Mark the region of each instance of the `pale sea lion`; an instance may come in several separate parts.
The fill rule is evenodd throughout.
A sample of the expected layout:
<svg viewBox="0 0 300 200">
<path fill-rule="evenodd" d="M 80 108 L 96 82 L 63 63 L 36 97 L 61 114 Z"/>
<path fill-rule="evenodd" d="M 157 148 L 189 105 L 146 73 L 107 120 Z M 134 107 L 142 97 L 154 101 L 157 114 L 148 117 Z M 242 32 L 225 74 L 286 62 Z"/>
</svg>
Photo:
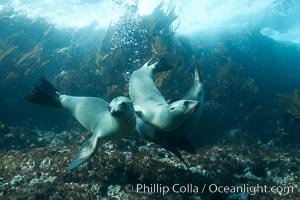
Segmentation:
<svg viewBox="0 0 300 200">
<path fill-rule="evenodd" d="M 194 77 L 194 81 L 192 86 L 181 99 L 188 100 L 194 100 L 199 101 L 199 108 L 193 112 L 191 116 L 177 128 L 169 132 L 162 131 L 151 125 L 144 122 L 141 118 L 137 117 L 136 127 L 136 131 L 144 138 L 161 146 L 175 154 L 182 162 L 183 159 L 179 150 L 183 150 L 190 153 L 196 153 L 196 149 L 191 143 L 188 138 L 189 136 L 193 137 L 193 134 L 197 133 L 196 129 L 199 124 L 200 118 L 203 110 L 204 100 L 204 87 L 201 81 L 200 75 L 194 59 L 194 58 L 193 59 Z"/>
<path fill-rule="evenodd" d="M 168 104 L 158 89 L 153 80 L 154 73 L 170 69 L 165 60 L 163 58 L 153 63 L 152 64 L 153 60 L 150 60 L 139 69 L 133 72 L 130 78 L 129 87 L 129 91 L 130 97 L 134 105 L 134 108 L 137 114 L 144 122 L 153 126 L 163 131 L 169 131 L 173 130 L 181 125 L 194 111 L 199 105 L 199 102 L 194 100 L 181 100 Z"/>
<path fill-rule="evenodd" d="M 99 140 L 102 139 L 114 139 L 121 138 L 134 133 L 134 130 L 136 121 L 135 114 L 132 102 L 127 97 L 118 97 L 114 99 L 109 103 L 104 99 L 93 97 L 78 97 L 60 94 L 54 86 L 42 77 L 32 91 L 24 98 L 28 101 L 34 104 L 50 107 L 60 107 L 70 112 L 79 122 L 84 127 L 92 132 L 92 136 L 84 142 L 80 149 L 73 159 L 68 167 L 69 170 L 73 170 L 93 156 L 97 149 Z"/>
</svg>

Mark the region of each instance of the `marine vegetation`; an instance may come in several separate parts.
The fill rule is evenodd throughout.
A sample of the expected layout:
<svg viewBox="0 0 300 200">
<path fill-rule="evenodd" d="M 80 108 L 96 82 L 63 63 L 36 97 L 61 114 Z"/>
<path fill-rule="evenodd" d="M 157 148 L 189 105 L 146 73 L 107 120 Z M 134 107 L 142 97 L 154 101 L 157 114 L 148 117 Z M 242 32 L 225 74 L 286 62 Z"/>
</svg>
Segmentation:
<svg viewBox="0 0 300 200">
<path fill-rule="evenodd" d="M 289 92 L 278 93 L 277 96 L 276 102 L 280 105 L 281 105 L 284 110 L 292 116 L 296 118 L 300 118 L 300 91 L 297 89 L 293 90 L 295 91 Z"/>
<path fill-rule="evenodd" d="M 107 142 L 99 149 L 94 158 L 95 162 L 87 163 L 75 173 L 67 172 L 68 158 L 78 150 L 74 146 L 64 143 L 55 143 L 51 145 L 47 140 L 42 148 L 30 148 L 17 151 L 1 151 L 0 155 L 3 160 L 0 164 L 0 198 L 5 199 L 91 199 L 143 199 L 147 200 L 164 199 L 181 199 L 194 200 L 196 195 L 204 199 L 249 199 L 255 195 L 246 192 L 220 193 L 213 193 L 206 189 L 204 193 L 200 193 L 203 185 L 217 184 L 242 186 L 271 185 L 278 185 L 283 188 L 282 193 L 256 193 L 259 199 L 275 199 L 282 196 L 286 199 L 299 199 L 298 185 L 299 181 L 299 151 L 282 153 L 282 151 L 270 149 L 259 146 L 234 146 L 216 145 L 201 149 L 197 154 L 185 156 L 189 166 L 183 165 L 180 161 L 172 159 L 164 149 L 157 147 L 153 144 L 143 142 L 138 144 L 129 140 L 123 140 L 111 142 Z M 157 181 L 159 185 L 171 187 L 176 183 L 182 189 L 197 185 L 200 189 L 184 193 L 171 191 L 164 195 L 158 192 L 144 192 L 128 191 L 126 185 L 130 184 L 134 186 L 140 183 L 144 183 L 150 187 Z M 41 140 L 44 142 L 46 133 L 41 133 Z M 15 130 L 26 136 L 21 130 Z"/>
<path fill-rule="evenodd" d="M 8 56 L 16 49 L 19 47 L 17 46 L 13 46 L 15 45 L 10 44 L 6 41 L 0 40 L 0 62 Z"/>
<path fill-rule="evenodd" d="M 6 58 L 10 55 L 17 49 L 19 48 L 19 46 L 14 44 L 13 41 L 16 38 L 20 36 L 24 33 L 23 31 L 19 31 L 14 33 L 13 33 L 8 37 L 5 39 L 0 39 L 0 62 L 1 64 L 2 60 Z"/>
<path fill-rule="evenodd" d="M 172 25 L 177 18 L 175 7 L 170 4 L 164 10 L 164 4 L 159 4 L 151 14 L 142 16 L 136 14 L 134 9 L 128 10 L 124 17 L 109 26 L 99 44 L 95 57 L 95 62 L 98 69 L 102 68 L 106 68 L 107 72 L 104 76 L 110 75 L 117 81 L 107 83 L 107 96 L 110 98 L 112 94 L 116 95 L 119 94 L 111 91 L 118 86 L 118 91 L 125 91 L 125 96 L 127 93 L 127 83 L 132 72 L 137 69 L 152 57 L 163 56 L 171 58 L 170 62 L 175 68 L 171 71 L 157 74 L 156 78 L 156 82 L 160 88 L 164 91 L 165 95 L 171 98 L 175 97 L 180 98 L 180 93 L 185 90 L 190 81 L 191 73 L 187 67 L 190 66 L 190 60 L 193 54 L 193 49 L 190 44 L 188 39 L 184 37 L 175 37 L 175 29 Z"/>
<path fill-rule="evenodd" d="M 98 50 L 96 62 L 99 65 L 104 64 L 104 65 L 108 64 L 113 68 L 122 68 L 130 71 L 137 69 L 146 61 L 153 56 L 166 55 L 170 50 L 172 45 L 173 37 L 175 33 L 171 25 L 177 17 L 174 8 L 170 4 L 166 12 L 163 8 L 163 4 L 159 4 L 150 15 L 142 16 L 137 15 L 134 9 L 128 10 L 120 20 L 114 24 L 111 24 L 107 30 L 105 35 Z"/>
<path fill-rule="evenodd" d="M 165 55 L 166 53 L 172 49 L 173 43 L 173 37 L 175 33 L 176 28 L 172 28 L 172 24 L 177 18 L 177 16 L 175 12 L 175 7 L 170 4 L 169 5 L 166 11 L 163 8 L 163 4 L 161 3 L 156 7 L 151 15 L 145 16 L 142 18 L 141 25 L 146 28 L 148 35 L 152 39 L 151 43 L 153 56 L 154 55 L 158 56 L 161 55 Z"/>
<path fill-rule="evenodd" d="M 224 102 L 229 102 L 227 101 L 238 103 L 252 103 L 255 99 L 258 92 L 258 88 L 256 84 L 255 79 L 244 75 L 244 68 L 242 65 L 235 63 L 231 57 L 227 57 L 227 62 L 223 66 L 220 62 L 216 62 L 216 77 L 214 78 L 214 82 L 207 83 L 212 86 L 211 93 L 212 97 L 224 100 Z"/>
<path fill-rule="evenodd" d="M 43 49 L 40 43 L 38 44 L 29 52 L 24 54 L 22 58 L 20 58 L 18 62 L 16 64 L 17 66 L 24 62 L 24 61 L 34 59 L 36 63 L 40 63 L 41 59 L 40 55 L 41 55 Z"/>
</svg>

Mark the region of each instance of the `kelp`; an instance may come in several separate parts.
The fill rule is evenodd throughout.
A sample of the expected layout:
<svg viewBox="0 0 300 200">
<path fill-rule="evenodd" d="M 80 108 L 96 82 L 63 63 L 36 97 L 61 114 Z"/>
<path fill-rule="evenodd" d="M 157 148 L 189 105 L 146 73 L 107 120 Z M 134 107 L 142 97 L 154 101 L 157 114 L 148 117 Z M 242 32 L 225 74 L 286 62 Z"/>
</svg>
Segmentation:
<svg viewBox="0 0 300 200">
<path fill-rule="evenodd" d="M 15 50 L 19 47 L 12 44 L 8 41 L 8 39 L 6 40 L 0 40 L 0 62 L 5 58 L 15 51 Z"/>
<path fill-rule="evenodd" d="M 259 91 L 258 87 L 254 78 L 250 77 L 249 77 L 245 79 L 244 78 L 241 87 L 241 91 L 244 97 L 244 98 L 248 103 L 256 101 L 256 95 L 257 95 Z"/>
<path fill-rule="evenodd" d="M 155 83 L 159 89 L 160 88 L 163 86 L 164 80 L 166 80 L 169 76 L 171 71 L 168 71 L 160 73 L 155 77 Z"/>
<path fill-rule="evenodd" d="M 11 54 L 14 50 L 18 48 L 18 46 L 14 46 L 10 47 L 4 50 L 0 50 L 0 62 L 6 57 Z"/>
<path fill-rule="evenodd" d="M 163 87 L 164 80 L 176 77 L 170 74 L 180 74 L 181 76 L 184 70 L 180 69 L 189 65 L 189 60 L 193 52 L 186 53 L 180 49 L 186 47 L 187 47 L 188 51 L 192 49 L 187 39 L 185 38 L 174 38 L 175 30 L 171 24 L 178 18 L 175 12 L 175 7 L 170 4 L 168 4 L 166 9 L 164 9 L 164 4 L 161 3 L 155 8 L 151 14 L 142 16 L 137 15 L 137 13 L 131 13 L 123 17 L 116 23 L 111 23 L 103 37 L 97 50 L 94 63 L 101 68 L 107 68 L 108 74 L 103 74 L 103 76 L 107 76 L 114 77 L 114 81 L 110 81 L 106 83 L 108 88 L 107 93 L 108 97 L 119 91 L 127 91 L 126 85 L 132 72 L 140 67 L 151 58 L 164 56 L 173 57 L 172 65 L 174 66 L 174 70 L 168 73 L 164 73 L 156 75 L 158 86 Z M 112 85 L 118 85 L 118 89 L 116 91 Z M 175 84 L 173 90 L 178 90 Z"/>
<path fill-rule="evenodd" d="M 119 86 L 115 84 L 110 86 L 107 88 L 107 96 L 111 97 L 115 95 L 116 95 L 116 93 L 119 88 Z"/>
<path fill-rule="evenodd" d="M 100 63 L 103 62 L 108 58 L 109 54 L 105 54 L 103 55 L 99 53 L 97 54 L 96 55 L 96 65 L 99 66 L 100 66 Z"/>
<path fill-rule="evenodd" d="M 168 51 L 168 49 L 166 45 L 162 40 L 160 37 L 156 36 L 153 39 L 151 53 L 155 56 L 159 56 L 157 57 L 165 55 Z"/>
<path fill-rule="evenodd" d="M 221 62 L 216 62 L 216 74 L 215 81 L 212 81 L 212 78 L 209 78 L 210 82 L 209 84 L 211 88 L 210 92 L 213 98 L 222 100 L 225 102 L 233 102 L 238 103 L 242 102 L 251 103 L 254 101 L 256 96 L 258 92 L 258 86 L 257 86 L 254 78 L 246 76 L 244 76 L 244 68 L 242 65 L 235 63 L 231 57 L 227 57 L 227 62 L 222 65 Z"/>
<path fill-rule="evenodd" d="M 225 65 L 221 65 L 221 63 L 217 62 L 216 65 L 216 82 L 215 86 L 212 91 L 214 97 L 217 98 L 229 96 L 229 95 L 232 96 L 233 90 L 234 90 L 240 87 L 240 82 L 241 82 L 240 78 L 240 74 L 242 69 L 241 66 L 237 66 L 233 61 L 231 57 L 227 57 L 227 62 Z"/>
<path fill-rule="evenodd" d="M 292 116 L 296 118 L 300 118 L 300 91 L 297 89 L 296 89 L 291 92 L 278 93 L 276 96 L 277 96 L 276 102 L 288 113 Z"/>
<path fill-rule="evenodd" d="M 147 37 L 151 39 L 151 48 L 152 56 L 160 56 L 168 54 L 174 50 L 174 42 L 175 44 L 174 37 L 176 28 L 173 28 L 172 24 L 176 20 L 178 16 L 176 15 L 175 8 L 171 3 L 169 3 L 167 9 L 163 9 L 164 3 L 160 3 L 154 10 L 151 15 L 145 16 L 142 17 L 141 22 L 141 26 L 145 28 L 147 31 L 148 36 Z"/>
<path fill-rule="evenodd" d="M 176 30 L 172 27 L 172 23 L 176 20 L 178 16 L 176 15 L 175 8 L 170 2 L 166 10 L 163 8 L 164 4 L 160 3 L 153 11 L 151 15 L 144 16 L 143 15 L 141 24 L 142 24 L 148 28 L 146 28 L 148 31 L 149 35 L 161 35 L 164 37 L 169 36 L 173 36 Z"/>
<path fill-rule="evenodd" d="M 180 38 L 175 37 L 175 30 L 172 24 L 177 17 L 174 8 L 170 4 L 166 11 L 162 3 L 150 14 L 145 16 L 133 15 L 121 17 L 119 21 L 110 25 L 107 30 L 103 30 L 91 29 L 94 27 L 87 27 L 80 30 L 59 30 L 42 20 L 38 22 L 33 22 L 29 19 L 18 18 L 10 19 L 14 22 L 12 26 L 6 25 L 5 27 L 10 36 L 2 36 L 4 40 L 13 35 L 14 35 L 10 42 L 12 49 L 4 48 L 9 49 L 2 58 L 1 67 L 1 86 L 3 86 L 3 93 L 12 91 L 11 87 L 17 85 L 14 83 L 20 83 L 24 93 L 28 90 L 29 85 L 41 76 L 45 76 L 64 93 L 89 96 L 99 96 L 107 98 L 109 100 L 116 96 L 121 95 L 128 96 L 128 80 L 132 72 L 140 67 L 151 58 L 157 56 L 168 56 L 174 58 L 171 64 L 175 67 L 171 71 L 159 74 L 156 81 L 162 92 L 167 98 L 176 94 L 183 94 L 186 89 L 191 85 L 192 78 L 189 66 L 189 61 L 193 50 L 187 38 L 180 37 Z M 11 55 L 14 59 L 6 59 Z M 22 84 L 24 82 L 29 84 Z"/>
<path fill-rule="evenodd" d="M 170 3 L 166 11 L 163 9 L 163 5 L 161 2 L 150 15 L 143 16 L 133 15 L 133 14 L 123 17 L 115 24 L 110 24 L 103 39 L 102 40 L 97 53 L 96 60 L 97 65 L 105 64 L 110 64 L 113 68 L 119 65 L 126 69 L 131 71 L 136 69 L 147 60 L 154 56 L 161 56 L 166 54 L 171 50 L 174 33 L 174 29 L 172 28 L 172 24 L 177 17 L 175 13 L 175 8 Z"/>
<path fill-rule="evenodd" d="M 29 52 L 24 54 L 19 60 L 16 64 L 17 66 L 24 62 L 25 61 L 31 60 L 35 60 L 36 63 L 40 63 L 41 59 L 41 54 L 43 50 L 41 43 L 39 43 Z"/>
</svg>

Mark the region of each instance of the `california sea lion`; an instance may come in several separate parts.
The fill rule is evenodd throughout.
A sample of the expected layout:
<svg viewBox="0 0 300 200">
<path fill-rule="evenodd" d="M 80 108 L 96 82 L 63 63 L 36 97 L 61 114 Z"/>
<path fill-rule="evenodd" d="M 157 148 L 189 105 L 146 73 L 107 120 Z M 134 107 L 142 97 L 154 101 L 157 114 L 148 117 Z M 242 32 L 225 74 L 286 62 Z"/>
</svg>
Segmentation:
<svg viewBox="0 0 300 200">
<path fill-rule="evenodd" d="M 144 138 L 161 146 L 175 154 L 179 159 L 183 161 L 183 159 L 179 150 L 183 150 L 192 153 L 196 153 L 195 147 L 189 141 L 188 137 L 197 132 L 195 130 L 199 125 L 198 121 L 200 120 L 201 114 L 203 110 L 204 100 L 204 89 L 197 66 L 193 57 L 194 81 L 192 86 L 181 99 L 188 100 L 192 100 L 199 101 L 199 108 L 193 112 L 191 116 L 177 128 L 169 132 L 162 131 L 151 125 L 144 122 L 141 118 L 137 117 L 136 126 L 136 131 Z"/>
<path fill-rule="evenodd" d="M 68 167 L 69 171 L 74 169 L 91 158 L 97 149 L 99 139 L 112 139 L 121 138 L 134 132 L 135 125 L 136 121 L 135 114 L 132 102 L 127 97 L 118 97 L 114 99 L 109 103 L 101 98 L 89 97 L 78 97 L 60 94 L 54 86 L 42 77 L 35 86 L 31 93 L 24 97 L 26 100 L 32 103 L 50 107 L 59 107 L 67 110 L 78 120 L 81 125 L 92 132 L 92 136 L 84 142 L 80 149 L 73 159 Z"/>
<path fill-rule="evenodd" d="M 170 69 L 165 60 L 163 58 L 153 63 L 152 64 L 153 60 L 150 60 L 139 69 L 133 72 L 130 78 L 129 87 L 129 91 L 130 97 L 134 105 L 134 108 L 137 114 L 144 122 L 149 124 L 163 131 L 169 131 L 173 130 L 181 125 L 194 111 L 199 105 L 199 101 L 189 100 L 181 100 L 168 104 L 156 86 L 153 80 L 154 73 Z"/>
</svg>

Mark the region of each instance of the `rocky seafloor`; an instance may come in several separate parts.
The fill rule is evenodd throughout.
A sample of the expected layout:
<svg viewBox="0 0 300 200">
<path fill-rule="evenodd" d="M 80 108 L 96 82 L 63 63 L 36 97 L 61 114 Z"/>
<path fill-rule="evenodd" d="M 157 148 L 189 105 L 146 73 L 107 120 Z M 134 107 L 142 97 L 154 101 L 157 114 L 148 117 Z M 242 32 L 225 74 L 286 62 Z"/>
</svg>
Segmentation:
<svg viewBox="0 0 300 200">
<path fill-rule="evenodd" d="M 198 149 L 197 154 L 183 154 L 185 164 L 163 149 L 153 144 L 137 139 L 124 139 L 116 141 L 107 141 L 102 143 L 93 158 L 83 165 L 71 172 L 66 169 L 78 149 L 80 144 L 89 134 L 76 131 L 71 134 L 64 132 L 57 134 L 49 132 L 34 131 L 18 127 L 8 128 L 3 125 L 0 131 L 8 134 L 1 134 L 0 169 L 0 199 L 131 199 L 300 199 L 300 150 L 286 150 L 266 145 L 212 145 Z M 24 145 L 19 147 L 13 146 L 16 141 Z"/>
</svg>

